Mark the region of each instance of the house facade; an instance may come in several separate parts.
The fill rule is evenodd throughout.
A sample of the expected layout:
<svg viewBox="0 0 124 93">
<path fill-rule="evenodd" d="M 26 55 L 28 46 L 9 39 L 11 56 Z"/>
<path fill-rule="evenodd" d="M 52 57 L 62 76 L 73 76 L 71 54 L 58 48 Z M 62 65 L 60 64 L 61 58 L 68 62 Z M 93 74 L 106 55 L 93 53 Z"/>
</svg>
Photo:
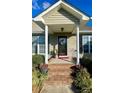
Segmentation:
<svg viewBox="0 0 124 93">
<path fill-rule="evenodd" d="M 79 64 L 79 60 L 84 54 L 88 54 L 91 55 L 92 53 L 92 27 L 89 27 L 86 25 L 87 23 L 90 19 L 90 17 L 78 10 L 72 6 L 61 0 L 59 1 L 44 11 L 34 18 L 33 17 L 32 24 L 32 54 L 38 54 L 45 55 L 45 63 L 48 64 L 49 57 L 50 58 L 54 56 L 56 58 L 66 58 L 71 61 L 74 58 L 76 58 L 76 62 L 77 66 Z"/>
</svg>

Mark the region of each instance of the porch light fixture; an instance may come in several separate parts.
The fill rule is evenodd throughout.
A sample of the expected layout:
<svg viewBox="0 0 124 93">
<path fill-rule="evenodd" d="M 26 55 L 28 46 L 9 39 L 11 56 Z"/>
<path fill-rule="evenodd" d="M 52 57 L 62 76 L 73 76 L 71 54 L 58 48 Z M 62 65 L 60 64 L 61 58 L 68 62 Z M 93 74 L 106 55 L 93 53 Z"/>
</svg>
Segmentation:
<svg viewBox="0 0 124 93">
<path fill-rule="evenodd" d="M 61 29 L 61 32 L 65 31 L 64 30 L 63 26 Z"/>
</svg>

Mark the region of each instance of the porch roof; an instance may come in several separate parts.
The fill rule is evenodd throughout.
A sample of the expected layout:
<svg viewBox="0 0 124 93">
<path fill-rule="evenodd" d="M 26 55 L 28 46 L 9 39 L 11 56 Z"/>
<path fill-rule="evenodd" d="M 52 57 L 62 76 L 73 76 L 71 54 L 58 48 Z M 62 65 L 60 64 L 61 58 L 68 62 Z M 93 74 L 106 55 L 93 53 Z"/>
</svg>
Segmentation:
<svg viewBox="0 0 124 93">
<path fill-rule="evenodd" d="M 74 21 L 76 20 L 77 22 L 77 20 L 81 23 L 79 24 L 80 32 L 87 31 L 91 32 L 92 28 L 93 27 L 90 27 L 86 26 L 87 23 L 90 19 L 90 17 L 86 15 L 82 12 L 76 9 L 70 5 L 65 2 L 60 0 L 61 1 L 59 1 L 44 11 L 34 18 L 33 19 L 35 23 L 38 26 L 34 26 L 34 28 L 32 28 L 32 31 L 38 33 L 42 33 L 44 30 L 44 25 L 42 24 L 47 24 L 49 27 L 49 31 L 50 33 L 54 31 L 55 32 L 59 32 L 62 30 L 60 29 L 64 27 L 64 30 L 67 32 L 72 32 L 72 33 L 74 32 L 75 34 L 76 30 L 75 30 L 76 25 Z M 60 13 L 56 12 L 58 13 L 54 12 L 59 10 L 61 9 L 65 10 L 65 13 L 63 14 L 58 14 Z M 66 15 L 66 19 L 65 17 Z M 70 14 L 72 15 L 69 15 Z"/>
<path fill-rule="evenodd" d="M 81 23 L 83 22 L 84 24 L 83 20 L 84 20 L 88 21 L 90 18 L 90 17 L 76 9 L 70 5 L 65 2 L 60 0 L 61 1 L 59 1 L 44 11 L 34 18 L 33 19 L 33 20 L 40 21 L 41 21 L 45 24 L 44 18 L 43 17 L 48 13 L 54 10 L 54 9 L 61 8 L 65 9 L 67 11 L 73 15 L 77 18 L 78 18 Z"/>
<path fill-rule="evenodd" d="M 36 21 L 32 21 L 32 33 L 44 33 L 44 24 L 41 22 Z"/>
<path fill-rule="evenodd" d="M 68 32 L 66 33 L 73 31 L 71 30 L 75 30 L 74 29 L 73 25 L 52 25 L 53 26 L 49 26 L 49 33 L 52 33 L 53 30 L 56 34 L 57 31 L 58 33 L 61 32 L 61 29 L 59 29 L 63 26 L 64 28 L 64 32 Z M 34 33 L 40 34 L 44 34 L 44 28 L 45 30 L 44 25 L 44 24 L 39 21 L 32 21 L 32 34 L 36 34 Z M 92 27 L 85 26 L 81 27 L 84 29 L 80 30 L 80 34 L 87 33 L 92 33 Z M 73 34 L 74 34 L 74 33 L 73 32 Z"/>
</svg>

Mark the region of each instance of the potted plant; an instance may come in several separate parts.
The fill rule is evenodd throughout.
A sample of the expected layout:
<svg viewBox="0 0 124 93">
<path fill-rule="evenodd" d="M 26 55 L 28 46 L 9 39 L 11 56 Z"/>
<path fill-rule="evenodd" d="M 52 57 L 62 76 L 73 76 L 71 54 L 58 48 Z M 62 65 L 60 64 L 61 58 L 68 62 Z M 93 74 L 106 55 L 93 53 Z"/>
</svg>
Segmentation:
<svg viewBox="0 0 124 93">
<path fill-rule="evenodd" d="M 48 71 L 48 64 L 44 64 L 42 65 L 41 65 L 39 69 L 40 69 L 41 73 L 42 73 L 46 74 Z"/>
<path fill-rule="evenodd" d="M 51 54 L 54 59 L 55 57 L 55 52 L 53 51 L 51 51 Z"/>
</svg>

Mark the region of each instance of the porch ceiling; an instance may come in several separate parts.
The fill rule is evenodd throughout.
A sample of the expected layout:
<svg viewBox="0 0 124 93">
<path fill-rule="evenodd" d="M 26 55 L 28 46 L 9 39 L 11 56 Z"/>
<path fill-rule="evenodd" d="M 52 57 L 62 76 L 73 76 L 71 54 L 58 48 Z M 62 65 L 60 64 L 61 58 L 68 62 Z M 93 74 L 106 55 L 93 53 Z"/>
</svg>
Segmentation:
<svg viewBox="0 0 124 93">
<path fill-rule="evenodd" d="M 52 33 L 50 34 L 55 33 L 62 33 L 60 32 L 67 33 L 72 33 L 75 29 L 75 25 L 73 24 L 62 24 L 60 25 L 49 25 L 49 33 Z M 63 31 L 60 29 L 63 28 Z"/>
</svg>

